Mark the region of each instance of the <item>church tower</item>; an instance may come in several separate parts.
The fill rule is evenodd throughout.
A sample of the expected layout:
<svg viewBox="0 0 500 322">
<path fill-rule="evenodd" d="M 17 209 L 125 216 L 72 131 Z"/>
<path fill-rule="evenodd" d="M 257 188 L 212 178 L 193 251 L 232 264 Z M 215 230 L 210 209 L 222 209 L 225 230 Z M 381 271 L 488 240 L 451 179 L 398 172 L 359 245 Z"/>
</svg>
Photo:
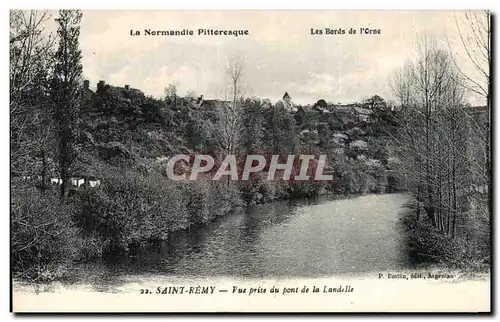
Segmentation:
<svg viewBox="0 0 500 322">
<path fill-rule="evenodd" d="M 286 110 L 290 112 L 294 111 L 294 105 L 288 92 L 285 92 L 284 96 L 283 94 L 283 103 Z"/>
<path fill-rule="evenodd" d="M 283 97 L 283 101 L 287 102 L 288 103 L 292 102 L 291 101 L 291 98 L 288 93 L 289 92 L 285 92 L 284 96 Z"/>
</svg>

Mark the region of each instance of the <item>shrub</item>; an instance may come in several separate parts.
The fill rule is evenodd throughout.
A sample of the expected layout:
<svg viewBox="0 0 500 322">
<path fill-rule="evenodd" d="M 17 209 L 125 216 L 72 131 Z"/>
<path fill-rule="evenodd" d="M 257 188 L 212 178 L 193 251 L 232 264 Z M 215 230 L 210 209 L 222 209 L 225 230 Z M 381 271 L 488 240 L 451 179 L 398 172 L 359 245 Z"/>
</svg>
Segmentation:
<svg viewBox="0 0 500 322">
<path fill-rule="evenodd" d="M 478 240 L 465 238 L 467 237 L 463 235 L 458 235 L 453 237 L 440 231 L 431 224 L 426 216 L 417 222 L 409 217 L 415 210 L 414 208 L 403 222 L 407 229 L 409 243 L 415 252 L 425 260 L 439 263 L 445 265 L 449 268 L 464 270 L 474 270 L 483 269 L 489 261 L 489 249 L 485 249 Z"/>
<path fill-rule="evenodd" d="M 352 193 L 359 193 L 363 194 L 368 193 L 383 193 L 387 191 L 388 181 L 385 168 L 380 162 L 375 162 L 378 160 L 368 159 L 360 156 L 356 159 L 340 160 L 335 164 L 335 172 L 334 179 L 330 184 L 330 189 L 337 193 L 343 193 L 347 194 Z"/>
<path fill-rule="evenodd" d="M 170 182 L 167 183 L 161 175 L 144 175 L 128 171 L 115 171 L 109 173 L 102 181 L 101 188 L 87 190 L 79 195 L 79 212 L 74 221 L 87 235 L 98 237 L 109 251 L 127 251 L 130 244 L 142 244 L 154 239 L 165 239 L 170 231 L 187 227 L 187 218 L 183 206 L 185 202 L 180 191 Z"/>
<path fill-rule="evenodd" d="M 301 182 L 295 181 L 297 182 L 290 182 L 288 187 L 288 191 L 290 196 L 296 198 L 300 198 L 304 197 L 309 198 L 318 196 L 324 188 L 325 184 L 318 182 Z"/>
<path fill-rule="evenodd" d="M 192 225 L 205 224 L 217 216 L 226 214 L 239 204 L 239 194 L 238 190 L 224 182 L 214 182 L 209 180 L 192 182 L 174 182 L 164 177 L 159 173 L 154 171 L 144 174 L 128 171 L 123 172 L 116 170 L 109 173 L 103 180 L 102 188 L 88 190 L 79 195 L 79 212 L 74 220 L 87 236 L 98 238 L 104 246 L 105 250 L 115 252 L 128 252 L 131 245 L 143 246 L 152 241 L 165 240 L 171 232 L 184 229 Z"/>
<path fill-rule="evenodd" d="M 34 188 L 30 187 L 22 188 L 13 186 L 11 202 L 11 239 L 12 243 L 11 252 L 12 267 L 15 275 L 39 281 L 46 281 L 63 277 L 72 261 L 83 260 L 98 256 L 98 246 L 93 244 L 93 240 L 82 238 L 71 219 L 75 209 L 73 204 L 69 202 L 61 203 L 57 195 L 49 193 L 44 197 Z"/>
</svg>

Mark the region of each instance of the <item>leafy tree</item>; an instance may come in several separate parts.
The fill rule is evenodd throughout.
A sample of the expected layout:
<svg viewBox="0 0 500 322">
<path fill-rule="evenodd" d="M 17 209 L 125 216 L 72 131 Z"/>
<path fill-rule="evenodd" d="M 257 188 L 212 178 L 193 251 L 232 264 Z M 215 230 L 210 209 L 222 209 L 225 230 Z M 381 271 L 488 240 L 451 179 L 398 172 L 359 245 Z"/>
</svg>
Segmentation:
<svg viewBox="0 0 500 322">
<path fill-rule="evenodd" d="M 255 152 L 262 148 L 264 131 L 264 126 L 263 105 L 262 101 L 255 99 L 248 99 L 243 102 L 242 115 L 242 122 L 244 126 L 242 131 L 241 140 L 242 149 L 247 153 Z"/>
<path fill-rule="evenodd" d="M 318 100 L 314 106 L 315 107 L 319 107 L 325 109 L 327 108 L 327 104 L 325 100 L 323 99 L 319 99 L 321 100 Z"/>
<path fill-rule="evenodd" d="M 398 125 L 395 119 L 394 113 L 391 107 L 381 96 L 377 95 L 373 95 L 363 101 L 363 106 L 372 110 L 372 115 L 370 116 L 371 122 L 370 126 L 372 134 L 377 135 L 388 135 L 393 134 L 396 129 Z"/>
<path fill-rule="evenodd" d="M 283 104 L 276 104 L 273 108 L 267 109 L 265 115 L 265 125 L 266 129 L 264 137 L 269 149 L 272 153 L 291 153 L 295 151 L 296 145 L 296 132 L 295 125 L 296 121 L 292 115 L 284 108 Z"/>
<path fill-rule="evenodd" d="M 373 95 L 363 101 L 363 105 L 367 108 L 368 108 L 374 111 L 377 110 L 383 110 L 387 109 L 387 104 L 385 100 L 381 97 L 378 95 Z"/>
<path fill-rule="evenodd" d="M 80 22 L 83 14 L 78 10 L 61 10 L 57 19 L 58 27 L 57 33 L 59 38 L 59 47 L 55 56 L 55 64 L 52 85 L 52 95 L 54 102 L 55 116 L 59 145 L 59 168 L 63 182 L 61 186 L 60 197 L 64 198 L 68 191 L 68 183 L 70 175 L 78 154 L 77 144 L 80 108 L 82 66 L 81 61 L 82 56 L 79 48 Z"/>
</svg>

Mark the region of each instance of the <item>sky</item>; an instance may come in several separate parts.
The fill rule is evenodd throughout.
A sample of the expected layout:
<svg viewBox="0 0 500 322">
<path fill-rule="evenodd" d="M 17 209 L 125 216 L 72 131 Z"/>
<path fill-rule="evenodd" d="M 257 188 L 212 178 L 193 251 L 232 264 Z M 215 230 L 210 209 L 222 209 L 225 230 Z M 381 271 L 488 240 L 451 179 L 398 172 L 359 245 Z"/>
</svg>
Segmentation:
<svg viewBox="0 0 500 322">
<path fill-rule="evenodd" d="M 287 91 L 296 104 L 311 104 L 320 99 L 335 103 L 350 103 L 377 94 L 387 99 L 393 98 L 388 79 L 395 69 L 403 65 L 405 60 L 413 57 L 417 40 L 425 33 L 436 38 L 443 47 L 449 48 L 458 57 L 466 57 L 462 47 L 458 42 L 458 36 L 454 15 L 460 16 L 461 12 L 443 11 L 92 11 L 84 10 L 81 25 L 80 45 L 83 56 L 83 72 L 94 88 L 99 79 L 116 86 L 129 85 L 155 97 L 163 97 L 165 88 L 170 84 L 175 84 L 181 96 L 190 90 L 207 98 L 223 98 L 228 82 L 226 67 L 231 57 L 242 57 L 245 62 L 242 80 L 246 95 L 279 100 Z M 185 28 L 195 31 L 195 36 L 130 36 L 130 30 L 181 30 Z M 249 36 L 196 36 L 197 28 L 207 28 L 233 30 L 249 30 Z M 342 28 L 347 30 L 345 35 L 311 35 L 311 28 L 321 30 Z M 461 68 L 476 77 L 475 69 L 464 59 L 458 59 Z M 380 35 L 359 35 L 360 28 L 380 29 Z M 481 100 L 471 95 L 468 100 L 481 105 Z M 347 33 L 350 28 L 356 29 L 358 34 L 352 35 Z"/>
</svg>

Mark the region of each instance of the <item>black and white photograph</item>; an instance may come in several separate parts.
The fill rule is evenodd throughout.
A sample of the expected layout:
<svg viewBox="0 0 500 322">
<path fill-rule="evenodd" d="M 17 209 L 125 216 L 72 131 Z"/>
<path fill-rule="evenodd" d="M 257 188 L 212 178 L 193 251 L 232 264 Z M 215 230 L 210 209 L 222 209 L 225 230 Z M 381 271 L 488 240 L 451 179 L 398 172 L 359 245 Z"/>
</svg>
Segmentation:
<svg viewBox="0 0 500 322">
<path fill-rule="evenodd" d="M 363 312 L 491 312 L 492 218 L 492 13 L 488 10 L 353 10 L 13 10 L 9 11 L 10 234 L 11 312 Z"/>
</svg>

